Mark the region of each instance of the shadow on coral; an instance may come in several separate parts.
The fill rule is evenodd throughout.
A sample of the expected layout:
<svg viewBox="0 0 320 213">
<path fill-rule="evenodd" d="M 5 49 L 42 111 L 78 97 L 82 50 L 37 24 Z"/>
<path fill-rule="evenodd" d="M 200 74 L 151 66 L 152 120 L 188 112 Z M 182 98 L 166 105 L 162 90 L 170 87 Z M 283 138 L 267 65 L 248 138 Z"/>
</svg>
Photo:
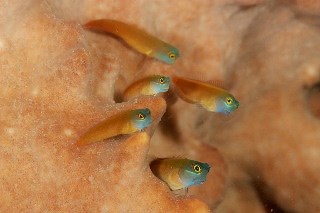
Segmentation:
<svg viewBox="0 0 320 213">
<path fill-rule="evenodd" d="M 311 87 L 312 88 L 307 89 L 307 93 L 306 97 L 307 101 L 307 105 L 311 113 L 312 114 L 319 119 L 320 119 L 320 82 L 319 82 L 315 84 Z"/>
<path fill-rule="evenodd" d="M 280 207 L 272 200 L 271 196 L 266 193 L 268 191 L 266 186 L 263 182 L 259 180 L 255 180 L 254 182 L 253 180 L 253 186 L 254 186 L 260 200 L 266 212 L 279 213 L 290 213 L 284 210 Z"/>
<path fill-rule="evenodd" d="M 168 106 L 166 111 L 163 116 L 160 125 L 159 123 L 159 127 L 162 133 L 173 140 L 177 142 L 179 142 L 180 137 L 180 133 L 178 128 L 177 125 L 177 121 L 175 117 L 175 115 L 171 107 L 169 106 Z"/>
</svg>

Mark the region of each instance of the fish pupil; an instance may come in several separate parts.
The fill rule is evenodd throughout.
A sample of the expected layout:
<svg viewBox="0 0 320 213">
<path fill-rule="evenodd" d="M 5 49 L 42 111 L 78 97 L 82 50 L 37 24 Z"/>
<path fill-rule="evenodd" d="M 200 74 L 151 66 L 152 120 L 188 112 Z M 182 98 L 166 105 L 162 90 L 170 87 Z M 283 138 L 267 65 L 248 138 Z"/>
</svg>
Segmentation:
<svg viewBox="0 0 320 213">
<path fill-rule="evenodd" d="M 172 53 L 169 55 L 170 59 L 174 60 L 176 58 L 174 54 Z"/>
<path fill-rule="evenodd" d="M 139 112 L 138 117 L 140 120 L 144 120 L 145 119 L 145 115 L 141 113 L 140 114 Z"/>
<path fill-rule="evenodd" d="M 200 166 L 196 164 L 196 165 L 193 166 L 193 170 L 197 173 L 200 173 L 201 171 L 201 167 Z"/>
<path fill-rule="evenodd" d="M 159 81 L 161 84 L 164 84 L 165 82 L 164 78 L 160 78 Z"/>
</svg>

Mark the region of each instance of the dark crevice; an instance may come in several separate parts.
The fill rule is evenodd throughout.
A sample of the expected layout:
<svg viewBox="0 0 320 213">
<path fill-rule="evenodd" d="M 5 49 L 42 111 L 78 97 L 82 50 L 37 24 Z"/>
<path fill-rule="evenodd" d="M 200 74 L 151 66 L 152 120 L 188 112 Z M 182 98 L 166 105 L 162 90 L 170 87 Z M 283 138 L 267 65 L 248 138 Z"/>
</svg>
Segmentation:
<svg viewBox="0 0 320 213">
<path fill-rule="evenodd" d="M 162 133 L 173 140 L 177 142 L 179 141 L 180 137 L 180 133 L 178 129 L 176 116 L 175 118 L 173 110 L 170 106 L 168 106 L 166 111 L 163 116 L 160 123 L 159 122 L 159 127 Z"/>
<path fill-rule="evenodd" d="M 311 114 L 317 118 L 320 119 L 320 82 L 318 82 L 311 87 L 307 89 L 307 93 L 306 98 L 307 106 Z"/>
<path fill-rule="evenodd" d="M 259 180 L 255 180 L 253 184 L 255 188 L 259 198 L 264 207 L 266 213 L 292 213 L 288 211 L 286 211 L 279 206 L 275 201 L 273 201 L 272 197 L 269 192 L 268 194 L 269 189 L 263 181 Z"/>
</svg>

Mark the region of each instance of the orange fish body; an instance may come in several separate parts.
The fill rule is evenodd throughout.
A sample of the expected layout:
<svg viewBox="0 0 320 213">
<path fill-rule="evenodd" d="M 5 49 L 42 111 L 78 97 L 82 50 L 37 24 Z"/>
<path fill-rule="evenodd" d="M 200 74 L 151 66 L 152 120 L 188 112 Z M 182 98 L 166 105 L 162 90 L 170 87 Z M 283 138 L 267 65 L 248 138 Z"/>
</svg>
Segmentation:
<svg viewBox="0 0 320 213">
<path fill-rule="evenodd" d="M 170 162 L 171 161 L 154 161 L 152 165 L 152 170 L 157 177 L 163 181 L 168 184 L 171 190 L 178 190 L 184 188 L 184 185 L 182 181 L 179 176 L 180 166 L 172 166 Z"/>
<path fill-rule="evenodd" d="M 149 109 L 142 109 L 140 110 L 131 110 L 122 112 L 108 118 L 102 121 L 90 129 L 85 133 L 81 135 L 77 143 L 80 145 L 85 145 L 100 141 L 107 138 L 122 134 L 130 134 L 140 130 L 150 125 L 152 121 Z"/>
<path fill-rule="evenodd" d="M 169 64 L 174 62 L 179 56 L 179 52 L 178 49 L 163 41 L 135 27 L 119 21 L 115 20 L 103 19 L 98 20 L 94 20 L 89 22 L 84 25 L 85 28 L 99 30 L 110 33 L 122 39 L 133 48 L 137 51 L 149 57 L 154 57 Z"/>
<path fill-rule="evenodd" d="M 155 176 L 156 176 L 167 184 L 171 190 L 177 190 L 187 188 L 192 185 L 198 185 L 206 181 L 206 177 L 210 169 L 210 167 L 207 163 L 203 163 L 196 161 L 188 159 L 170 158 L 163 158 L 161 159 L 157 159 L 150 163 L 150 168 Z"/>
<path fill-rule="evenodd" d="M 175 90 L 179 97 L 185 101 L 191 103 L 195 103 L 200 105 L 209 111 L 213 112 L 232 113 L 239 106 L 239 102 L 227 91 L 221 88 L 217 87 L 212 84 L 190 79 L 182 78 L 176 76 L 171 78 L 175 86 Z"/>
<path fill-rule="evenodd" d="M 131 84 L 125 91 L 123 95 L 124 100 L 128 100 L 137 97 L 141 95 L 156 95 L 156 94 L 168 91 L 170 83 L 170 78 L 165 76 L 153 75 L 152 76 L 148 76 L 137 81 Z"/>
</svg>

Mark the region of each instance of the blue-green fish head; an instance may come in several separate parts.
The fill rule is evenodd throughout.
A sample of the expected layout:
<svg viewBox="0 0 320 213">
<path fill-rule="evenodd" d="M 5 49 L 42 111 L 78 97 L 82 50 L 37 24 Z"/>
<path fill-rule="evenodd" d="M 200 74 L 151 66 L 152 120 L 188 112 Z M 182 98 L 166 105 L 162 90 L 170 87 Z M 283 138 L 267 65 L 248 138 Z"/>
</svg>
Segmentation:
<svg viewBox="0 0 320 213">
<path fill-rule="evenodd" d="M 179 172 L 179 176 L 181 180 L 184 184 L 185 188 L 186 188 L 192 185 L 198 185 L 206 181 L 206 177 L 210 169 L 210 166 L 206 163 L 202 163 L 197 161 L 189 160 L 188 161 Z"/>
<path fill-rule="evenodd" d="M 177 48 L 168 45 L 167 47 L 166 45 L 163 51 L 156 51 L 154 55 L 157 59 L 164 62 L 168 64 L 172 64 L 173 63 L 180 57 L 179 50 Z"/>
<path fill-rule="evenodd" d="M 222 95 L 221 96 L 216 98 L 215 103 L 217 111 L 226 114 L 233 113 L 239 106 L 240 105 L 239 101 L 238 101 L 229 93 Z"/>
<path fill-rule="evenodd" d="M 150 83 L 150 85 L 152 89 L 155 93 L 156 94 L 164 92 L 167 92 L 169 88 L 170 82 L 170 77 L 156 75 L 156 76 L 153 77 Z"/>
<path fill-rule="evenodd" d="M 133 110 L 132 117 L 132 125 L 136 128 L 140 130 L 144 129 L 144 128 L 149 126 L 152 122 L 151 113 L 149 109 L 147 108 L 143 109 L 141 109 Z"/>
</svg>

